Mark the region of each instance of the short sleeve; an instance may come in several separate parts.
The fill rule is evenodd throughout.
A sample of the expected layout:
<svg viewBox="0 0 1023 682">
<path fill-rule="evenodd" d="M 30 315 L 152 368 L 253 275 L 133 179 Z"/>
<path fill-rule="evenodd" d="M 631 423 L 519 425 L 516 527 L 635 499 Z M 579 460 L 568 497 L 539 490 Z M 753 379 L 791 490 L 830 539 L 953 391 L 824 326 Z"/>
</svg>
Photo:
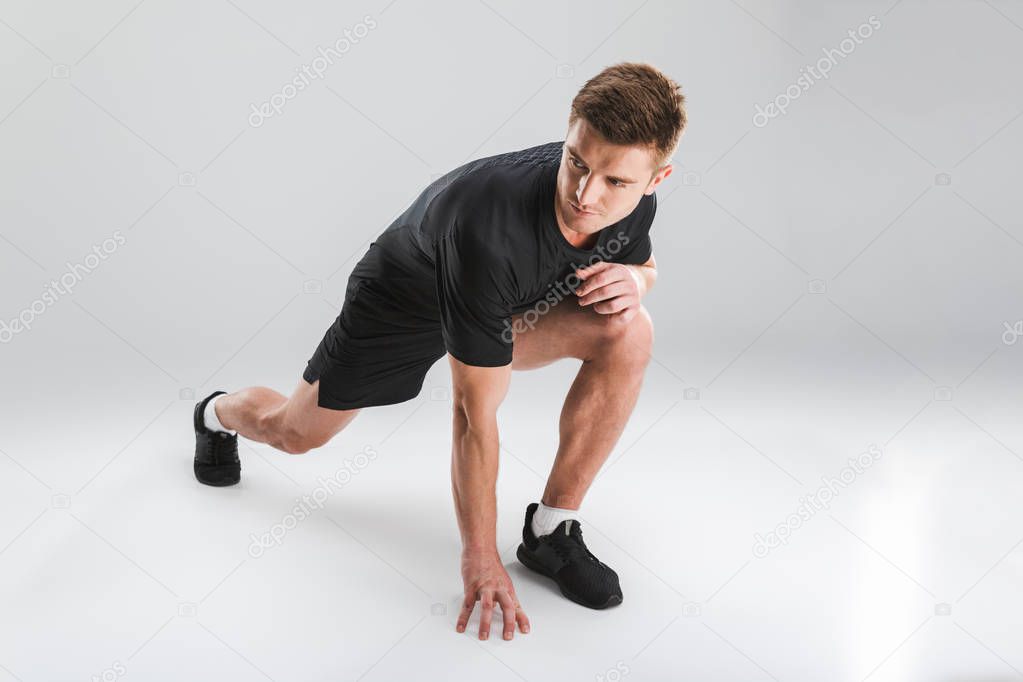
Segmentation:
<svg viewBox="0 0 1023 682">
<path fill-rule="evenodd" d="M 508 303 L 508 278 L 507 263 L 468 229 L 457 226 L 450 235 L 439 240 L 435 247 L 436 282 L 442 330 L 445 347 L 450 354 L 463 363 L 474 366 L 495 367 L 511 364 L 513 356 L 513 336 L 511 324 L 511 307 Z"/>
<path fill-rule="evenodd" d="M 652 254 L 652 243 L 649 233 L 644 233 L 640 237 L 630 239 L 630 241 L 618 256 L 613 258 L 612 261 L 619 263 L 640 265 L 646 263 L 650 258 Z"/>
<path fill-rule="evenodd" d="M 643 264 L 650 260 L 652 253 L 652 242 L 649 234 L 656 211 L 656 194 L 650 194 L 651 200 L 641 202 L 641 206 L 637 208 L 637 213 L 632 228 L 624 235 L 627 239 L 619 253 L 612 257 L 613 262 L 628 264 Z"/>
</svg>

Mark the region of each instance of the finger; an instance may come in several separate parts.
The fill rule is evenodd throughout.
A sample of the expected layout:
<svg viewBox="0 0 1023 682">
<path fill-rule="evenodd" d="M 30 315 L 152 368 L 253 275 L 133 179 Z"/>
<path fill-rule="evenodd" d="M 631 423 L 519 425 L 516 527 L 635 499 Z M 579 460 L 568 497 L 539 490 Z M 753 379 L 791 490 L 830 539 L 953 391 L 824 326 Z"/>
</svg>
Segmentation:
<svg viewBox="0 0 1023 682">
<path fill-rule="evenodd" d="M 598 272 L 612 264 L 610 262 L 601 260 L 599 260 L 594 263 L 577 269 L 577 271 L 582 272 Z"/>
<path fill-rule="evenodd" d="M 578 297 L 582 297 L 593 290 L 609 283 L 608 273 L 604 272 L 595 274 L 584 281 L 573 291 Z"/>
<path fill-rule="evenodd" d="M 474 595 L 466 594 L 456 626 L 456 632 L 464 632 L 467 626 L 468 621 L 470 617 L 476 601 Z"/>
<path fill-rule="evenodd" d="M 504 628 L 503 635 L 505 640 L 512 640 L 515 630 L 516 601 L 508 592 L 501 592 L 498 597 L 501 607 L 504 624 Z"/>
<path fill-rule="evenodd" d="M 613 322 L 618 323 L 626 323 L 628 320 L 617 315 L 630 307 L 627 297 L 619 297 L 610 300 L 597 303 L 592 306 L 592 309 L 601 314 L 611 317 L 619 317 Z"/>
<path fill-rule="evenodd" d="M 616 268 L 609 267 L 598 272 L 589 275 L 582 284 L 575 289 L 576 295 L 584 295 L 597 288 L 623 279 L 623 274 Z"/>
<path fill-rule="evenodd" d="M 494 604 L 493 599 L 492 592 L 487 591 L 482 593 L 480 602 L 481 604 L 481 620 L 479 633 L 479 637 L 482 641 L 488 639 L 490 630 L 493 608 Z"/>
<path fill-rule="evenodd" d="M 530 622 L 527 615 L 519 604 L 516 611 L 516 620 L 522 633 L 528 633 L 530 630 Z"/>
<path fill-rule="evenodd" d="M 620 312 L 629 308 L 634 302 L 633 298 L 626 296 L 619 296 L 619 297 L 597 303 L 593 305 L 593 309 L 599 313 L 609 315 Z"/>
<path fill-rule="evenodd" d="M 627 282 L 619 280 L 594 290 L 579 299 L 579 305 L 589 305 L 597 302 L 635 293 Z"/>
<path fill-rule="evenodd" d="M 582 278 L 585 279 L 610 267 L 613 264 L 606 261 L 599 261 L 591 265 L 577 270 L 576 269 L 576 274 Z"/>
</svg>

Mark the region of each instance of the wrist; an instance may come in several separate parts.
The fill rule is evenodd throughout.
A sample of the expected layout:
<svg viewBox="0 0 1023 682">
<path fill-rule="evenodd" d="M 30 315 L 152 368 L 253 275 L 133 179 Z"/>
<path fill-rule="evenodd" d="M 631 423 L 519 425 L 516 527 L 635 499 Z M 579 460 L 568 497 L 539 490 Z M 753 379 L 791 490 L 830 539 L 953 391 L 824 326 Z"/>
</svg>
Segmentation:
<svg viewBox="0 0 1023 682">
<path fill-rule="evenodd" d="M 641 297 L 645 295 L 648 289 L 646 278 L 643 275 L 638 268 L 643 266 L 627 265 L 626 266 L 629 272 L 635 281 L 638 289 L 639 295 Z"/>
</svg>

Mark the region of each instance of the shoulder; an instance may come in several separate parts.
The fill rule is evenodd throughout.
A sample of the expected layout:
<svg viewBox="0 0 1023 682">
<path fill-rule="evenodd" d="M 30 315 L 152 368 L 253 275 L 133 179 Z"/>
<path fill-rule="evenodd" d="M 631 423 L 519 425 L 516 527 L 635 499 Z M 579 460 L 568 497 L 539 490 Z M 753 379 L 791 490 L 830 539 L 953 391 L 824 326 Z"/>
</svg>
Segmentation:
<svg viewBox="0 0 1023 682">
<path fill-rule="evenodd" d="M 428 209 L 428 219 L 433 225 L 444 226 L 436 232 L 482 249 L 503 250 L 511 247 L 510 241 L 521 235 L 523 225 L 533 224 L 539 215 L 542 190 L 553 173 L 552 166 L 560 157 L 561 143 L 547 144 L 476 160 L 454 170 L 435 181 L 427 191 L 434 193 Z"/>
<path fill-rule="evenodd" d="M 470 173 L 479 171 L 498 170 L 504 170 L 510 172 L 516 169 L 526 169 L 547 166 L 560 160 L 564 141 L 553 141 L 538 145 L 477 159 L 459 167 Z"/>
<path fill-rule="evenodd" d="M 474 160 L 460 166 L 435 181 L 439 191 L 438 198 L 451 203 L 462 203 L 469 206 L 511 204 L 521 202 L 523 196 L 532 193 L 540 177 L 552 164 L 556 165 L 560 159 L 563 142 L 556 141 Z"/>
</svg>

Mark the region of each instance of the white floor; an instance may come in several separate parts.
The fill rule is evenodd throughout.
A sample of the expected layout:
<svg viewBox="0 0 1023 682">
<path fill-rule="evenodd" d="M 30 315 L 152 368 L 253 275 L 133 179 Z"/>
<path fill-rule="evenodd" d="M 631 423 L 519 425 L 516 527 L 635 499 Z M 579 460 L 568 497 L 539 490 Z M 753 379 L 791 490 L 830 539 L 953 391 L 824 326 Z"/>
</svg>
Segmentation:
<svg viewBox="0 0 1023 682">
<path fill-rule="evenodd" d="M 886 387 L 870 377 L 826 387 L 790 376 L 753 373 L 756 346 L 698 396 L 675 374 L 684 362 L 658 354 L 633 421 L 585 501 L 583 529 L 591 549 L 621 575 L 625 602 L 603 613 L 576 606 L 514 561 L 524 506 L 538 497 L 553 453 L 557 408 L 576 366 L 570 361 L 534 373 L 518 374 L 501 416 L 505 437 L 499 485 L 499 536 L 508 568 L 534 626 L 531 634 L 482 642 L 453 630 L 460 596 L 459 546 L 449 489 L 449 427 L 443 362 L 434 367 L 420 400 L 366 412 L 330 446 L 297 458 L 243 440 L 243 483 L 227 490 L 203 487 L 191 477 L 190 400 L 140 399 L 124 406 L 123 422 L 83 412 L 76 442 L 14 462 L 38 437 L 53 443 L 45 425 L 14 438 L 0 464 L 4 517 L 0 541 L 0 680 L 58 680 L 120 677 L 150 680 L 630 679 L 757 680 L 1011 680 L 1023 676 L 1023 508 L 1019 503 L 1023 433 L 1006 403 L 1023 370 L 1020 354 L 1002 347 L 944 401 L 925 379 L 906 376 Z M 880 455 L 846 483 L 830 484 L 837 494 L 828 507 L 795 522 L 786 545 L 754 553 L 755 535 L 766 536 L 847 464 L 872 447 Z M 291 510 L 302 495 L 319 496 L 325 503 L 300 521 Z M 278 545 L 252 545 L 277 523 L 289 526 Z M 327 489 L 323 480 L 343 469 L 346 459 L 356 473 Z M 103 440 L 124 446 L 111 460 L 94 446 Z M 878 354 L 890 352 L 865 335 L 856 342 Z M 368 446 L 375 457 L 355 459 Z"/>
<path fill-rule="evenodd" d="M 997 682 L 1023 679 L 1023 196 L 1019 187 L 1023 119 L 1023 4 L 1016 0 L 919 0 L 541 3 L 487 2 L 114 0 L 95 2 L 0 0 L 0 681 L 137 680 L 593 680 Z M 516 377 L 502 413 L 499 541 L 533 631 L 510 642 L 453 631 L 462 589 L 449 475 L 450 420 L 445 362 L 437 363 L 417 401 L 366 412 L 329 447 L 299 458 L 243 444 L 243 482 L 229 490 L 205 487 L 193 480 L 191 412 L 196 397 L 257 384 L 290 393 L 344 295 L 347 276 L 367 246 L 431 180 L 468 160 L 563 138 L 570 99 L 600 68 L 622 60 L 648 60 L 682 83 L 690 119 L 671 175 L 659 188 L 653 240 L 660 275 L 648 299 L 659 339 L 637 412 L 583 505 L 584 532 L 591 549 L 621 575 L 625 602 L 604 613 L 578 607 L 514 560 L 526 504 L 539 498 L 554 453 L 557 415 L 574 370 L 572 362 Z M 251 120 L 259 103 L 280 100 L 294 76 L 370 14 L 378 27 L 270 120 Z M 793 101 L 806 68 L 841 47 L 834 70 Z M 292 508 L 306 495 L 324 498 L 324 507 L 293 523 Z M 348 460 L 359 470 L 329 494 L 322 483 Z M 785 114 L 758 123 L 758 108 L 788 100 Z M 55 297 L 47 287 L 77 273 L 75 289 Z M 261 547 L 252 540 L 287 526 L 279 544 Z M 845 470 L 848 460 L 865 454 L 869 466 Z M 19 317 L 32 329 L 7 329 Z"/>
</svg>

